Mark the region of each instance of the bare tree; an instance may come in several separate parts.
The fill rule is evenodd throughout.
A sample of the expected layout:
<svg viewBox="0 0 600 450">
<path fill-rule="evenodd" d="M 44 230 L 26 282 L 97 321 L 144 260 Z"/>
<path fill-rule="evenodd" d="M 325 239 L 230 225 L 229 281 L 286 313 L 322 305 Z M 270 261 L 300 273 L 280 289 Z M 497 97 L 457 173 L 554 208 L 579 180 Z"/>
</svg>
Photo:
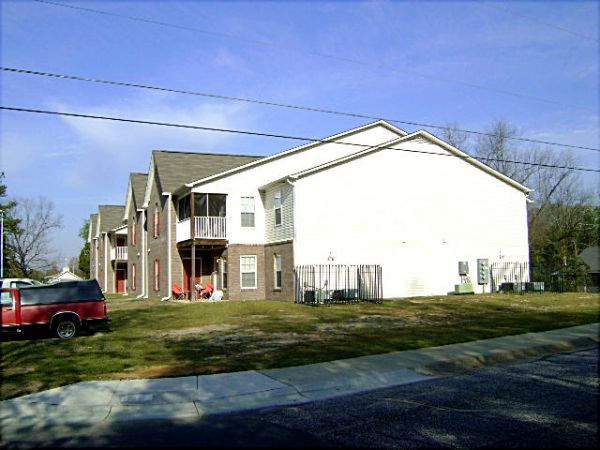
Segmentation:
<svg viewBox="0 0 600 450">
<path fill-rule="evenodd" d="M 573 167 L 577 162 L 575 157 L 569 152 L 559 152 L 552 149 L 532 146 L 523 147 L 513 139 L 521 136 L 520 130 L 506 121 L 499 120 L 491 124 L 487 131 L 487 135 L 479 136 L 475 149 L 476 157 L 489 166 L 503 174 L 532 189 L 531 197 L 536 203 L 538 207 L 543 209 L 547 203 L 555 200 L 558 196 L 561 186 L 577 183 L 578 177 L 574 170 L 560 167 Z"/>
<path fill-rule="evenodd" d="M 571 152 L 526 144 L 515 139 L 521 136 L 521 130 L 504 120 L 496 120 L 486 130 L 487 135 L 479 135 L 473 146 L 472 154 L 484 163 L 503 174 L 532 189 L 529 197 L 532 201 L 528 206 L 528 217 L 531 258 L 534 279 L 550 281 L 553 273 L 568 265 L 576 265 L 578 255 L 584 248 L 597 242 L 597 238 L 600 208 L 598 208 L 590 191 L 582 188 L 579 175 L 575 170 L 568 168 L 577 165 L 578 161 Z M 465 137 L 461 136 L 457 124 L 451 124 L 442 134 L 447 141 L 459 148 L 467 142 Z"/>
<path fill-rule="evenodd" d="M 19 221 L 19 225 L 13 230 L 8 230 L 7 238 L 14 250 L 12 265 L 17 275 L 30 277 L 37 271 L 47 270 L 56 260 L 50 247 L 50 239 L 52 231 L 62 227 L 62 216 L 54 211 L 54 203 L 40 196 L 37 200 L 25 198 L 18 200 L 14 212 L 14 217 Z"/>
<path fill-rule="evenodd" d="M 469 143 L 469 134 L 466 132 L 461 130 L 456 122 L 451 123 L 446 123 L 444 128 L 440 129 L 440 137 L 445 141 L 449 143 L 453 146 L 461 150 L 466 151 Z"/>
</svg>

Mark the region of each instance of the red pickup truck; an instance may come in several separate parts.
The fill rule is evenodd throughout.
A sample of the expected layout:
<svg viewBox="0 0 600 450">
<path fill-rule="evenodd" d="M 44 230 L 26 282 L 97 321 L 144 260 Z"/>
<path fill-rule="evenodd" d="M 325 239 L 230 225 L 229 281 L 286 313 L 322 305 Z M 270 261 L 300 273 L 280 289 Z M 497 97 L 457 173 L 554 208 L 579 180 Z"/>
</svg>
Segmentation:
<svg viewBox="0 0 600 450">
<path fill-rule="evenodd" d="M 111 321 L 108 315 L 104 296 L 96 280 L 88 281 L 69 281 L 46 285 L 15 288 L 1 288 L 1 323 L 2 331 L 15 331 L 19 332 L 35 326 L 47 327 L 61 339 L 67 339 L 73 337 L 81 327 L 96 324 L 107 324 Z"/>
</svg>

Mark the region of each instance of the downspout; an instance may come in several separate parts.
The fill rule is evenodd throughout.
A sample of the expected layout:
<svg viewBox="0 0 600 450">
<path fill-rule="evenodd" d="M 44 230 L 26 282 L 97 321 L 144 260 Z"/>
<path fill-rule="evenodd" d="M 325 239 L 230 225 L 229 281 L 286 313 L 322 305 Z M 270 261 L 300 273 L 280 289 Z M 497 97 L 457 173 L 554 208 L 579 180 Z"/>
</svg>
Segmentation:
<svg viewBox="0 0 600 450">
<path fill-rule="evenodd" d="M 104 292 L 108 292 L 107 289 L 107 264 L 109 256 L 107 252 L 108 246 L 108 235 L 107 233 L 103 233 L 104 237 Z"/>
<path fill-rule="evenodd" d="M 294 278 L 293 276 L 294 284 L 293 288 L 294 296 L 294 302 L 296 302 L 297 289 L 296 282 L 296 276 L 295 272 L 296 258 L 297 253 L 296 252 L 297 245 L 296 238 L 296 207 L 295 203 L 296 197 L 295 184 L 288 178 L 286 178 L 285 182 L 292 187 L 292 201 L 293 199 L 292 211 L 292 258 L 294 265 L 293 264 Z"/>
<path fill-rule="evenodd" d="M 144 220 L 145 216 L 142 210 L 141 214 L 142 218 L 140 225 L 141 245 L 141 259 L 140 270 L 141 274 L 140 279 L 141 293 L 135 298 L 138 299 L 144 297 L 145 293 L 145 261 L 146 257 L 145 246 L 145 235 L 143 231 L 144 229 Z"/>
<path fill-rule="evenodd" d="M 148 287 L 149 279 L 149 271 L 148 254 L 149 252 L 148 243 L 147 216 L 147 208 L 143 213 L 144 218 L 143 221 L 144 227 L 143 231 L 144 263 L 144 298 L 148 298 L 149 294 L 149 285 Z"/>
<path fill-rule="evenodd" d="M 172 276 L 172 272 L 171 268 L 172 264 L 172 257 L 171 226 L 172 219 L 171 214 L 171 209 L 172 193 L 162 193 L 167 196 L 167 255 L 167 264 L 168 278 L 167 289 L 168 289 L 166 297 L 161 298 L 161 302 L 162 301 L 168 300 L 171 296 Z"/>
</svg>

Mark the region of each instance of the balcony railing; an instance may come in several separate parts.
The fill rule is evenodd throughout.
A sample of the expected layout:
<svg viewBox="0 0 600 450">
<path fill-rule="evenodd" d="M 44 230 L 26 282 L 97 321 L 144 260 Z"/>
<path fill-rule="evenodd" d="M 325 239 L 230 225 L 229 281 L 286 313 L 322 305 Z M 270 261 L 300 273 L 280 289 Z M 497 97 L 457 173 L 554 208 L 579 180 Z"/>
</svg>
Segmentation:
<svg viewBox="0 0 600 450">
<path fill-rule="evenodd" d="M 128 255 L 127 250 L 129 249 L 125 246 L 119 246 L 112 249 L 111 250 L 111 260 L 121 261 L 125 261 L 128 259 Z"/>
<path fill-rule="evenodd" d="M 193 221 L 194 227 L 194 239 L 227 239 L 226 226 L 226 217 L 208 216 L 195 216 Z M 176 223 L 176 238 L 177 242 L 182 242 L 191 239 L 190 218 L 187 218 Z"/>
<path fill-rule="evenodd" d="M 208 216 L 204 216 L 202 217 L 194 217 L 194 223 L 195 229 L 194 237 L 201 239 L 226 239 L 226 217 Z"/>
</svg>

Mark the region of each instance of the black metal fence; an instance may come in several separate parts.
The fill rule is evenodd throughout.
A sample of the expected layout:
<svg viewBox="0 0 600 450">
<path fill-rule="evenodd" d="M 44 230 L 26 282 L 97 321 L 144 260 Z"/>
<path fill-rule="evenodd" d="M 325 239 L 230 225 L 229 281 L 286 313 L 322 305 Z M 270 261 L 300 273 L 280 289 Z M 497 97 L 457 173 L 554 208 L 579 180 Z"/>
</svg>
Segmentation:
<svg viewBox="0 0 600 450">
<path fill-rule="evenodd" d="M 318 306 L 342 303 L 378 303 L 382 301 L 382 270 L 380 265 L 302 265 L 295 268 L 295 302 L 314 306 Z"/>
<path fill-rule="evenodd" d="M 506 262 L 495 262 L 490 265 L 490 271 L 491 291 L 496 292 L 500 291 L 507 292 L 515 291 L 516 292 L 522 292 L 533 289 L 531 286 L 534 283 L 529 283 L 530 279 L 529 265 L 528 262 L 520 262 L 508 261 Z"/>
</svg>

